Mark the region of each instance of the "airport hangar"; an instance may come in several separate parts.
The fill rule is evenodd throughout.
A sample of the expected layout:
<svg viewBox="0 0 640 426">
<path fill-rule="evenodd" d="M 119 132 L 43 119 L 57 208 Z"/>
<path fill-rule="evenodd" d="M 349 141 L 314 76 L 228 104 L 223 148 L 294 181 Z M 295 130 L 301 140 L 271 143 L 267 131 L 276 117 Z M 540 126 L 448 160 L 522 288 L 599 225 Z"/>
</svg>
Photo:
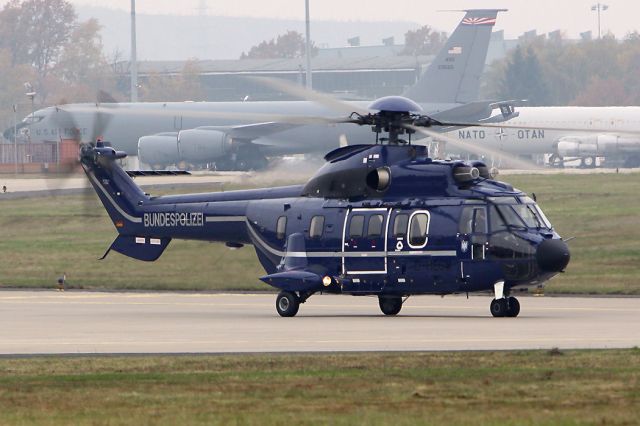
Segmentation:
<svg viewBox="0 0 640 426">
<path fill-rule="evenodd" d="M 345 99 L 358 100 L 374 99 L 385 96 L 401 94 L 407 87 L 412 86 L 433 59 L 435 55 L 420 55 L 416 56 L 403 54 L 404 45 L 393 44 L 393 40 L 385 39 L 386 44 L 373 46 L 355 46 L 318 49 L 318 54 L 312 58 L 313 88 L 322 92 L 335 94 Z M 198 72 L 203 91 L 200 101 L 242 101 L 251 92 L 251 97 L 246 100 L 257 101 L 292 100 L 293 98 L 272 88 L 247 80 L 246 76 L 265 76 L 282 78 L 305 85 L 305 58 L 261 59 L 166 61 L 138 61 L 139 84 L 143 87 L 152 76 L 165 77 L 181 75 L 187 63 L 192 62 Z M 486 65 L 505 57 L 509 51 L 521 43 L 537 37 L 547 37 L 530 31 L 515 39 L 504 39 L 504 31 L 494 31 L 492 35 L 486 61 Z M 118 87 L 122 93 L 128 93 L 130 86 L 130 61 L 120 61 L 113 66 L 119 76 Z M 551 39 L 559 32 L 549 33 Z"/>
</svg>

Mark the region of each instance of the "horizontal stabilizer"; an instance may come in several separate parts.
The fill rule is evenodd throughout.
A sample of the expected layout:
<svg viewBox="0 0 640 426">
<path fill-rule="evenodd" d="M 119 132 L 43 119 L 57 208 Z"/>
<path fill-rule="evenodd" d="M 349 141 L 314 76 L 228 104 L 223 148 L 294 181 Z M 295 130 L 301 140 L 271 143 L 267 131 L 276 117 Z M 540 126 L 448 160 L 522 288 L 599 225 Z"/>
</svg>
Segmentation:
<svg viewBox="0 0 640 426">
<path fill-rule="evenodd" d="M 317 274 L 302 270 L 292 270 L 290 271 L 276 273 L 261 277 L 260 280 L 272 286 L 282 290 L 291 291 L 307 291 L 316 290 L 322 287 L 322 278 Z"/>
<path fill-rule="evenodd" d="M 119 235 L 114 241 L 102 258 L 103 260 L 111 250 L 115 251 L 124 255 L 138 260 L 147 261 L 154 261 L 158 259 L 164 251 L 171 240 L 170 238 L 139 237 L 126 235 Z"/>
<path fill-rule="evenodd" d="M 174 171 L 164 170 L 160 171 L 152 170 L 131 170 L 126 172 L 130 177 L 145 176 L 174 176 L 191 175 L 191 173 L 187 171 L 179 171 L 181 170 Z"/>
</svg>

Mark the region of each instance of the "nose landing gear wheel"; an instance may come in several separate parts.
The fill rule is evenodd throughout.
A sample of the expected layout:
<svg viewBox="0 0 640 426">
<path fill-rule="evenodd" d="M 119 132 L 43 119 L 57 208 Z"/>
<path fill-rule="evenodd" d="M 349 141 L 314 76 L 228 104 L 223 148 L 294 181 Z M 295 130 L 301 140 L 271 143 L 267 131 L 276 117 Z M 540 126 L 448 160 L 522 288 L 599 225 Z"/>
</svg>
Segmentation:
<svg viewBox="0 0 640 426">
<path fill-rule="evenodd" d="M 520 311 L 520 305 L 518 300 L 514 297 L 509 297 L 507 300 L 507 312 L 506 316 L 509 317 L 517 317 Z"/>
<path fill-rule="evenodd" d="M 383 314 L 391 316 L 396 315 L 399 313 L 402 307 L 402 298 L 398 296 L 379 296 L 379 306 Z"/>
<path fill-rule="evenodd" d="M 505 299 L 493 299 L 490 305 L 490 309 L 491 313 L 494 317 L 502 317 L 506 316 L 508 306 L 507 305 L 507 300 Z"/>
<path fill-rule="evenodd" d="M 298 296 L 294 293 L 286 291 L 281 291 L 278 295 L 276 299 L 276 309 L 279 315 L 283 317 L 292 317 L 296 315 L 299 309 L 300 302 Z"/>
<path fill-rule="evenodd" d="M 490 309 L 491 313 L 494 317 L 517 317 L 520 311 L 520 305 L 518 300 L 514 297 L 510 297 L 506 298 L 498 299 L 493 299 L 490 305 Z"/>
</svg>

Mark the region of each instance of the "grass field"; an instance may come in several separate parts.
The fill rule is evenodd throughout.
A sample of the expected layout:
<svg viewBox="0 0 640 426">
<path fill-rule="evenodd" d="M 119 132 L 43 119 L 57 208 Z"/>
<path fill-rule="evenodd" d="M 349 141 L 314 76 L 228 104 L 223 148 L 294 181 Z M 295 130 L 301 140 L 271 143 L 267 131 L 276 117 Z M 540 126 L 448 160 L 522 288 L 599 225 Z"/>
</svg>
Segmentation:
<svg viewBox="0 0 640 426">
<path fill-rule="evenodd" d="M 451 353 L 355 353 L 351 354 L 105 357 L 0 359 L 0 424 L 338 424 L 555 425 L 596 424 L 619 425 L 637 424 L 640 413 L 640 349 L 600 351 L 455 352 Z"/>
<path fill-rule="evenodd" d="M 135 261 L 115 253 L 110 254 L 105 261 L 98 261 L 117 233 L 92 192 L 86 195 L 23 199 L 0 200 L 0 285 L 15 287 L 50 287 L 55 285 L 57 277 L 66 271 L 69 286 L 77 288 L 105 289 L 266 290 L 271 289 L 256 279 L 263 274 L 251 246 L 233 252 L 219 244 L 173 241 L 163 256 L 153 264 Z M 640 201 L 638 194 L 640 174 L 596 174 L 592 175 L 526 175 L 506 176 L 502 178 L 523 190 L 536 193 L 540 204 L 562 236 L 577 238 L 570 242 L 572 260 L 566 273 L 553 280 L 547 287 L 547 293 L 640 294 Z"/>
</svg>

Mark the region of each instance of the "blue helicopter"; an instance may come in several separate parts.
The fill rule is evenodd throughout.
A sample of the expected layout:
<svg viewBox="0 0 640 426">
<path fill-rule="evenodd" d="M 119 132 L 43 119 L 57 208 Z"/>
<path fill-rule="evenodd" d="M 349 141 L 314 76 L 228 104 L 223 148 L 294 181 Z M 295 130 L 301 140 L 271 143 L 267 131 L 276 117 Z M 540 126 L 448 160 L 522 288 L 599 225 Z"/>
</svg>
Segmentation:
<svg viewBox="0 0 640 426">
<path fill-rule="evenodd" d="M 103 257 L 111 250 L 139 260 L 154 261 L 160 257 L 172 239 L 184 239 L 223 242 L 232 249 L 252 244 L 266 273 L 260 280 L 280 290 L 276 298 L 276 311 L 283 317 L 295 317 L 301 304 L 317 292 L 377 297 L 383 315 L 397 315 L 410 295 L 493 292 L 490 311 L 494 317 L 517 317 L 521 306 L 511 294 L 513 289 L 539 285 L 565 270 L 570 258 L 569 250 L 535 201 L 509 184 L 495 180 L 491 169 L 479 161 L 435 160 L 429 157 L 427 147 L 411 144 L 411 134 L 436 126 L 452 127 L 471 125 L 467 123 L 447 123 L 419 114 L 420 106 L 405 98 L 388 96 L 373 103 L 368 114 L 356 113 L 341 121 L 371 126 L 376 135 L 376 144 L 344 146 L 325 155 L 326 162 L 305 185 L 187 195 L 151 196 L 142 191 L 116 161 L 127 156 L 103 142 L 81 146 L 80 163 L 118 231 L 118 235 Z"/>
</svg>

